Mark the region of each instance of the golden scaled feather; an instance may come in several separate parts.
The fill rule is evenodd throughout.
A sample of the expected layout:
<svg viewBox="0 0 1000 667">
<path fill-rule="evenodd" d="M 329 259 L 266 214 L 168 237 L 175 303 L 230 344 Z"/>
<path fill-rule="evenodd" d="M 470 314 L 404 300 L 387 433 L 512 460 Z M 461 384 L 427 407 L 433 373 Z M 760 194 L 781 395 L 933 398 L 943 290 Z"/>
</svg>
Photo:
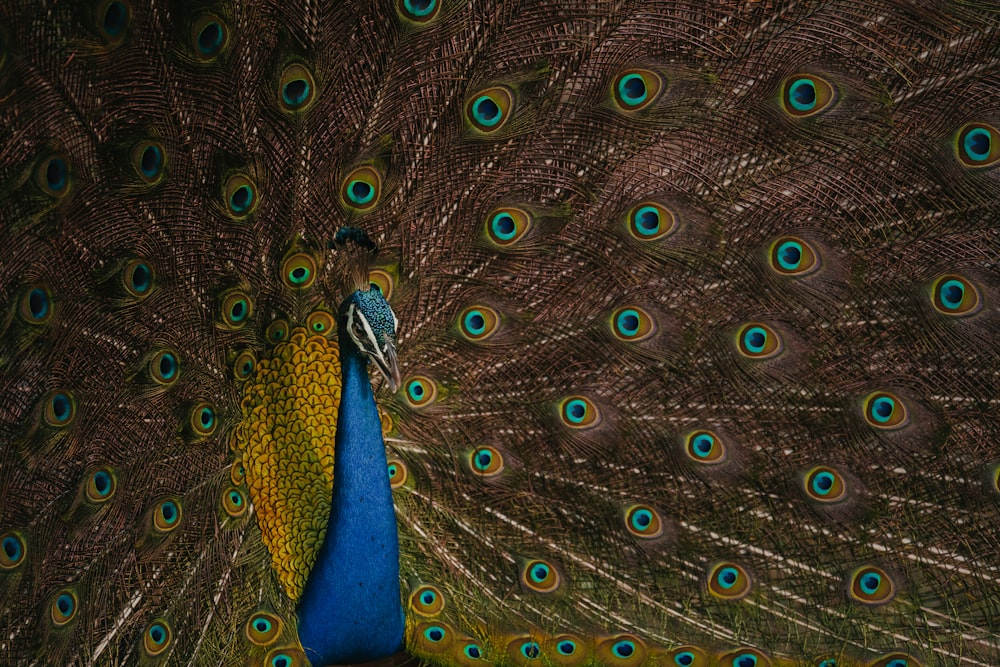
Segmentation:
<svg viewBox="0 0 1000 667">
<path fill-rule="evenodd" d="M 332 285 L 340 271 L 328 243 L 343 224 L 364 228 L 383 249 L 371 274 L 400 318 L 401 391 L 377 387 L 398 516 L 408 653 L 434 665 L 844 665 L 985 667 L 1000 664 L 1000 460 L 998 315 L 1000 235 L 1000 14 L 981 2 L 726 2 L 398 0 L 317 3 L 6 0 L 0 12 L 0 663 L 14 665 L 305 665 L 295 630 L 293 570 L 308 569 L 329 508 L 314 496 L 330 486 L 331 452 L 246 446 L 266 381 L 280 387 L 281 428 L 309 435 L 332 426 L 294 417 L 340 393 L 333 379 L 312 404 L 322 373 L 281 343 L 331 338 Z"/>
</svg>

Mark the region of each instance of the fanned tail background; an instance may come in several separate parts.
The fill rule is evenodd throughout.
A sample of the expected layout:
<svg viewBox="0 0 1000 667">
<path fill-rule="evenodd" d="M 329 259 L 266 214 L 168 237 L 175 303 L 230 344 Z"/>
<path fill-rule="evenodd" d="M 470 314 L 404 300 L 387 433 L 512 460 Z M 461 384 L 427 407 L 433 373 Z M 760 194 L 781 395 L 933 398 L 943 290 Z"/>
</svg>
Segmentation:
<svg viewBox="0 0 1000 667">
<path fill-rule="evenodd" d="M 343 225 L 361 226 L 382 248 L 371 275 L 399 316 L 400 391 L 378 386 L 400 530 L 408 650 L 431 664 L 696 664 L 712 655 L 727 664 L 894 664 L 986 666 L 1000 663 L 1000 458 L 998 317 L 1000 234 L 1000 14 L 980 2 L 529 2 L 67 2 L 6 1 L 0 21 L 0 577 L 0 662 L 14 665 L 301 664 L 289 587 L 274 574 L 236 438 L 246 382 L 289 331 L 339 304 L 334 234 Z M 315 543 L 325 509 L 304 509 L 295 539 Z M 317 274 L 317 282 L 296 283 L 295 266 Z"/>
</svg>

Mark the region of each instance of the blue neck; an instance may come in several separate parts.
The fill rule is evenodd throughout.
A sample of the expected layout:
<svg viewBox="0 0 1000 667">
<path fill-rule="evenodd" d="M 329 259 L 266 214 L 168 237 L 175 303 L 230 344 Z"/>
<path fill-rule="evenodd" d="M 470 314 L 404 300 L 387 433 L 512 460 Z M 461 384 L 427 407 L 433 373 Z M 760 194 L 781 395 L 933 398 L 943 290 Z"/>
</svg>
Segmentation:
<svg viewBox="0 0 1000 667">
<path fill-rule="evenodd" d="M 404 623 L 400 597 L 398 534 L 381 428 L 367 370 L 367 359 L 360 354 L 351 341 L 342 340 L 340 344 L 343 377 L 335 441 L 334 481 L 330 515 L 325 539 L 298 604 L 298 634 L 306 655 L 314 666 L 372 661 L 400 651 L 403 641 Z"/>
</svg>

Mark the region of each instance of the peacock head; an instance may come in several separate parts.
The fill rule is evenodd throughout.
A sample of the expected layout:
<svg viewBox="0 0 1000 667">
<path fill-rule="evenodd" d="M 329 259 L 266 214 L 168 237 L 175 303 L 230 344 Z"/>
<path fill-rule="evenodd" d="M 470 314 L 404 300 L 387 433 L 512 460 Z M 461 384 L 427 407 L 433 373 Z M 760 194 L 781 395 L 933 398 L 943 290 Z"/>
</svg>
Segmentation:
<svg viewBox="0 0 1000 667">
<path fill-rule="evenodd" d="M 375 285 L 368 288 L 356 290 L 345 302 L 343 311 L 346 324 L 346 329 L 352 341 L 357 347 L 378 369 L 388 382 L 391 391 L 395 392 L 401 383 L 396 351 L 396 333 L 398 326 L 398 319 L 379 289 Z"/>
</svg>

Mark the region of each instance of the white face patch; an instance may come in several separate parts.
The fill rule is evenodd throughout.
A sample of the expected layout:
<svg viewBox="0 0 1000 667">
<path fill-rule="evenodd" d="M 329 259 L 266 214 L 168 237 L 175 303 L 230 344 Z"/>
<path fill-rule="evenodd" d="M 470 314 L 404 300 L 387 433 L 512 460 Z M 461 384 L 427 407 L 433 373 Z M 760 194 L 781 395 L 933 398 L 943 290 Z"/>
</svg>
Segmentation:
<svg viewBox="0 0 1000 667">
<path fill-rule="evenodd" d="M 367 319 L 353 302 L 348 308 L 347 317 L 348 332 L 352 340 L 359 349 L 375 362 L 383 373 L 387 373 L 389 366 L 383 351 L 379 346 L 375 335 Z M 394 324 L 397 324 L 394 313 L 393 315 Z"/>
</svg>

